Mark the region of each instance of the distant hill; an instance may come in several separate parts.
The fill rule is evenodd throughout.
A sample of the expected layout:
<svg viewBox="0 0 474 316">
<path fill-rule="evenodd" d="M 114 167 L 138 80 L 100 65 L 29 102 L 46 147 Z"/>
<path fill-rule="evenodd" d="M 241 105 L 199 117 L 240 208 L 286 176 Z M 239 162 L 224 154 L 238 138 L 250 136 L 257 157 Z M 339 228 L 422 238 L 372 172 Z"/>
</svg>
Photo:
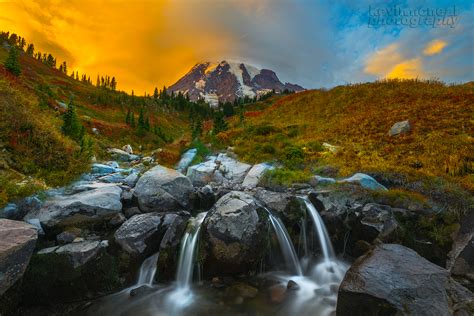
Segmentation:
<svg viewBox="0 0 474 316">
<path fill-rule="evenodd" d="M 220 102 L 233 101 L 237 98 L 253 98 L 258 97 L 274 90 L 275 92 L 292 91 L 296 92 L 305 90 L 299 85 L 288 83 L 283 84 L 279 79 L 274 71 L 266 69 L 259 69 L 255 67 L 244 63 L 223 61 L 219 63 L 205 62 L 196 64 L 190 71 L 169 88 L 170 91 L 179 92 L 189 96 L 191 100 L 195 101 L 202 98 L 209 104 L 214 107 Z"/>
</svg>

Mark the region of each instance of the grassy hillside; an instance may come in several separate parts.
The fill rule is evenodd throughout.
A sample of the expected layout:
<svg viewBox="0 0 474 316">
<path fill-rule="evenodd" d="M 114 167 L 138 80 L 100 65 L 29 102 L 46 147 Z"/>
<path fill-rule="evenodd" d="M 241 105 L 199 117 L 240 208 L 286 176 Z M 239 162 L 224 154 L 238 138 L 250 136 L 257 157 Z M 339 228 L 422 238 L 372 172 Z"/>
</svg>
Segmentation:
<svg viewBox="0 0 474 316">
<path fill-rule="evenodd" d="M 81 123 L 85 127 L 87 136 L 93 140 L 93 154 L 100 158 L 105 158 L 105 148 L 116 147 L 120 148 L 126 144 L 131 144 L 136 152 L 147 154 L 161 147 L 158 159 L 164 165 L 174 165 L 185 143 L 181 140 L 189 138 L 188 112 L 184 111 L 177 111 L 174 107 L 158 102 L 151 97 L 133 97 L 123 92 L 98 87 L 72 78 L 23 53 L 19 55 L 21 73 L 19 77 L 14 76 L 4 68 L 3 64 L 7 57 L 9 51 L 0 45 L 0 114 L 2 118 L 0 125 L 0 207 L 10 200 L 30 194 L 40 188 L 61 185 L 69 182 L 85 170 L 89 164 L 90 158 L 80 153 L 80 145 L 61 133 L 62 117 L 66 106 L 72 99 Z M 141 108 L 150 121 L 151 131 L 141 132 L 125 123 L 125 118 L 129 109 L 134 112 L 136 121 Z M 154 133 L 154 129 L 159 129 L 159 133 Z"/>
<path fill-rule="evenodd" d="M 413 80 L 391 80 L 379 82 L 336 87 L 330 90 L 314 90 L 272 99 L 273 104 L 260 110 L 247 112 L 244 125 L 236 119 L 230 120 L 231 129 L 218 135 L 218 143 L 222 146 L 234 146 L 238 156 L 249 162 L 270 161 L 278 160 L 294 171 L 287 174 L 298 180 L 311 172 L 336 171 L 340 177 L 359 171 L 377 173 L 401 174 L 412 180 L 423 178 L 443 180 L 464 186 L 467 190 L 473 190 L 473 149 L 474 83 L 449 86 L 439 82 L 429 82 Z M 413 127 L 411 132 L 397 137 L 391 137 L 387 134 L 393 123 L 409 119 Z M 336 154 L 324 147 L 325 142 L 338 147 Z"/>
</svg>

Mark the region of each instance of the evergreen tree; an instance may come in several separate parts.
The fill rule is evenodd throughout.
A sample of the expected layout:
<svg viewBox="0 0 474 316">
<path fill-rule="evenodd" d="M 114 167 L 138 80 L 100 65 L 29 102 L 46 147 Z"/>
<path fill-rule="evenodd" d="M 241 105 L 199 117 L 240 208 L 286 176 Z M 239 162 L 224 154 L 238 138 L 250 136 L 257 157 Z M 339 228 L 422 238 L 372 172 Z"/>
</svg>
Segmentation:
<svg viewBox="0 0 474 316">
<path fill-rule="evenodd" d="M 214 134 L 218 134 L 219 133 L 227 130 L 228 128 L 227 122 L 225 121 L 224 117 L 224 113 L 221 111 L 217 111 L 214 116 L 213 124 L 213 128 Z"/>
<path fill-rule="evenodd" d="M 13 74 L 17 76 L 21 73 L 21 70 L 18 58 L 18 54 L 17 49 L 13 46 L 9 49 L 9 54 L 4 64 L 5 68 Z"/>
<path fill-rule="evenodd" d="M 150 131 L 150 125 L 149 116 L 147 116 L 145 120 L 145 122 L 144 126 L 147 131 Z"/>
<path fill-rule="evenodd" d="M 202 121 L 199 117 L 193 125 L 192 128 L 192 138 L 194 139 L 199 138 L 202 134 L 203 129 L 202 122 Z"/>
<path fill-rule="evenodd" d="M 32 57 L 34 54 L 34 44 L 29 44 L 27 47 L 26 53 L 27 55 Z"/>
<path fill-rule="evenodd" d="M 131 112 L 130 121 L 130 126 L 133 128 L 135 128 L 136 124 L 135 126 L 135 117 L 133 112 Z"/>
<path fill-rule="evenodd" d="M 80 141 L 84 134 L 85 133 L 84 128 L 80 123 L 74 106 L 72 100 L 68 104 L 67 112 L 63 115 L 63 123 L 62 130 L 64 134 L 78 141 Z"/>
<path fill-rule="evenodd" d="M 125 122 L 127 125 L 130 125 L 131 121 L 131 111 L 132 110 L 128 109 L 126 117 Z"/>
<path fill-rule="evenodd" d="M 155 87 L 153 96 L 155 100 L 157 100 L 159 96 L 159 93 L 157 87 Z"/>
<path fill-rule="evenodd" d="M 144 112 L 143 108 L 141 108 L 139 114 L 138 123 L 138 127 L 137 125 L 138 130 L 145 130 L 146 128 L 144 113 Z"/>
</svg>

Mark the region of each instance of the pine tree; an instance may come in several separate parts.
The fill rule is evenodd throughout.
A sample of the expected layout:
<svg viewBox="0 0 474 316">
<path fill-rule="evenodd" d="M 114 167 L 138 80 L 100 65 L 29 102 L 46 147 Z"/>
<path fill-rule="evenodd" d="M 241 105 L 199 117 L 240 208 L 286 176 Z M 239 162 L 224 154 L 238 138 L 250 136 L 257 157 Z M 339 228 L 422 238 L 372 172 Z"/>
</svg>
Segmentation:
<svg viewBox="0 0 474 316">
<path fill-rule="evenodd" d="M 131 121 L 131 111 L 132 110 L 128 109 L 126 117 L 125 122 L 127 125 L 130 125 Z"/>
<path fill-rule="evenodd" d="M 138 124 L 138 129 L 145 129 L 145 121 L 143 108 L 141 108 L 139 113 Z"/>
<path fill-rule="evenodd" d="M 135 126 L 135 117 L 133 112 L 131 112 L 130 121 L 130 126 L 133 128 L 135 128 L 136 124 Z"/>
<path fill-rule="evenodd" d="M 17 76 L 19 76 L 21 72 L 21 70 L 18 58 L 18 54 L 17 49 L 13 46 L 9 49 L 9 54 L 4 64 L 5 68 L 13 74 Z"/>
<path fill-rule="evenodd" d="M 203 129 L 202 122 L 202 121 L 199 117 L 196 122 L 193 124 L 192 129 L 192 138 L 194 139 L 199 138 L 202 134 Z"/>
<path fill-rule="evenodd" d="M 62 130 L 64 134 L 79 142 L 84 135 L 85 131 L 83 130 L 84 128 L 80 123 L 74 106 L 72 100 L 68 104 L 67 112 L 63 115 L 63 123 Z"/>
<path fill-rule="evenodd" d="M 27 47 L 26 53 L 27 55 L 32 57 L 34 54 L 34 44 L 29 44 Z"/>
<path fill-rule="evenodd" d="M 228 127 L 227 123 L 224 118 L 224 113 L 221 111 L 217 111 L 214 116 L 213 124 L 214 126 L 213 130 L 215 134 L 225 131 L 229 128 Z"/>
<path fill-rule="evenodd" d="M 155 87 L 153 96 L 155 100 L 157 100 L 159 96 L 159 93 L 157 87 Z"/>
<path fill-rule="evenodd" d="M 144 126 L 147 131 L 150 131 L 150 123 L 148 115 L 145 120 L 145 122 Z"/>
</svg>

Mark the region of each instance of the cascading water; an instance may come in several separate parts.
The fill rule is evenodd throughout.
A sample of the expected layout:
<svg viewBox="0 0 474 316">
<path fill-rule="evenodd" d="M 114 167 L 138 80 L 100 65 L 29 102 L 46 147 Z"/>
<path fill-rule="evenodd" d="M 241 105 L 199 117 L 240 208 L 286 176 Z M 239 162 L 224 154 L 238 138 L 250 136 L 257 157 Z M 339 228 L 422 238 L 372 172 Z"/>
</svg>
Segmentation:
<svg viewBox="0 0 474 316">
<path fill-rule="evenodd" d="M 269 215 L 270 221 L 272 225 L 278 240 L 286 265 L 292 270 L 290 271 L 298 275 L 303 275 L 302 269 L 297 255 L 288 233 L 285 227 L 279 218 L 274 216 L 267 210 Z"/>
<path fill-rule="evenodd" d="M 315 229 L 318 235 L 319 245 L 320 243 L 322 254 L 323 252 L 324 261 L 328 262 L 334 259 L 335 257 L 334 251 L 327 231 L 323 221 L 321 217 L 318 212 L 314 206 L 306 197 L 300 198 L 303 200 L 309 213 L 315 227 Z"/>
<path fill-rule="evenodd" d="M 177 284 L 175 289 L 170 294 L 167 299 L 168 308 L 175 314 L 179 314 L 181 310 L 190 305 L 193 301 L 193 294 L 190 288 L 193 280 L 193 274 L 201 226 L 208 212 L 202 212 L 190 220 L 188 227 L 182 239 L 178 267 L 176 277 Z"/>
<path fill-rule="evenodd" d="M 177 272 L 177 280 L 178 288 L 188 288 L 192 282 L 194 266 L 198 240 L 202 222 L 203 222 L 207 214 L 207 212 L 197 214 L 196 218 L 190 220 L 190 225 L 189 223 L 188 229 L 182 239 L 179 261 Z"/>
<path fill-rule="evenodd" d="M 157 263 L 159 255 L 159 253 L 157 253 L 147 258 L 142 264 L 140 268 L 138 280 L 136 284 L 136 288 L 137 287 L 145 285 L 152 286 L 155 276 L 157 267 Z"/>
</svg>

